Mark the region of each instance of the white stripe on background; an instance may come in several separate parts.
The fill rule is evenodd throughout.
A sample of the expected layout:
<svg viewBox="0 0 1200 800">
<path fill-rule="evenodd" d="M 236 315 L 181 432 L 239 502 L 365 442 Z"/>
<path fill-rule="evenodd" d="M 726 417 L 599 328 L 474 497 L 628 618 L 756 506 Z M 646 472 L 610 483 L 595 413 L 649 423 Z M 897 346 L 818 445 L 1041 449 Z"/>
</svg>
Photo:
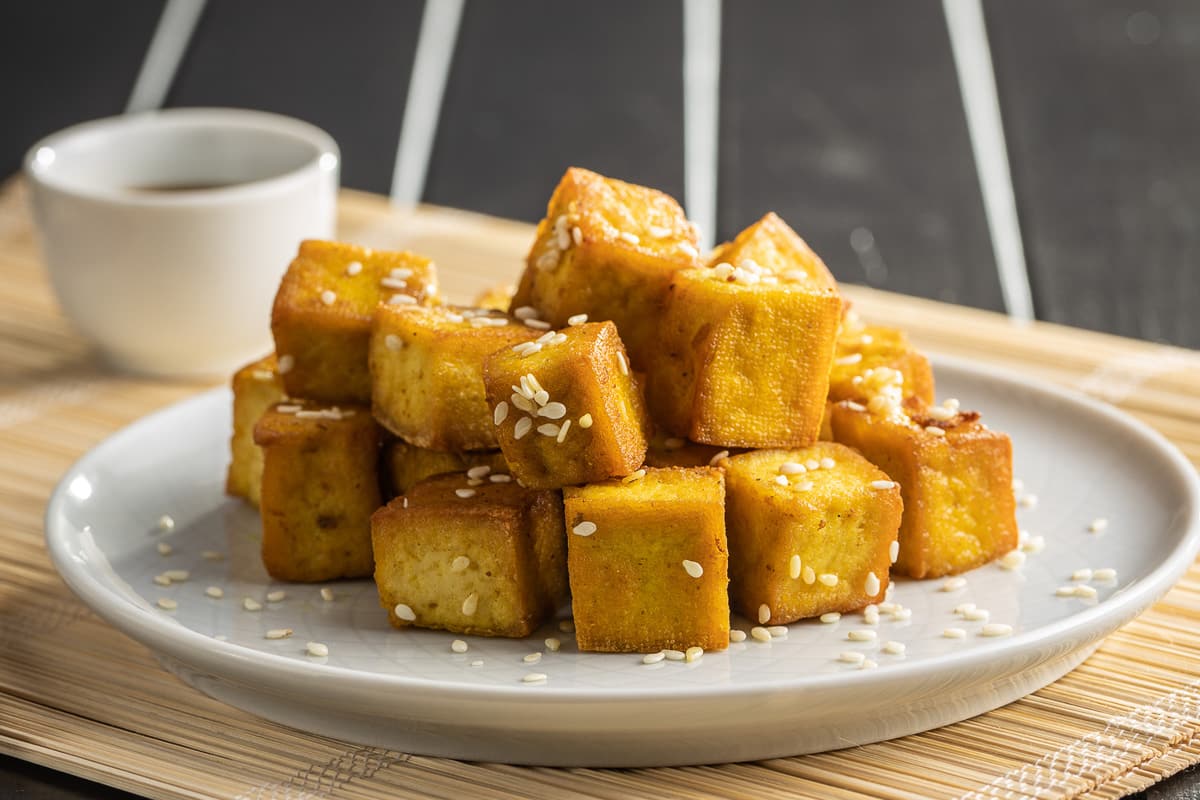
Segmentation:
<svg viewBox="0 0 1200 800">
<path fill-rule="evenodd" d="M 706 250 L 712 246 L 717 224 L 719 87 L 722 0 L 684 0 L 683 78 L 684 93 L 684 203 L 688 217 L 700 226 L 702 248 Z"/>
<path fill-rule="evenodd" d="M 197 23 L 204 9 L 206 0 L 168 0 L 159 20 L 126 107 L 127 113 L 151 110 L 161 108 L 172 85 L 179 65 L 188 46 Z"/>
<path fill-rule="evenodd" d="M 456 44 L 464 0 L 426 0 L 402 122 L 392 180 L 391 198 L 394 203 L 406 206 L 416 205 L 422 198 L 431 154 L 438 125 L 443 97 Z"/>
<path fill-rule="evenodd" d="M 995 258 L 1006 309 L 1012 317 L 1023 320 L 1034 319 L 1034 310 L 1001 114 L 981 0 L 942 0 L 946 20 Z"/>
</svg>

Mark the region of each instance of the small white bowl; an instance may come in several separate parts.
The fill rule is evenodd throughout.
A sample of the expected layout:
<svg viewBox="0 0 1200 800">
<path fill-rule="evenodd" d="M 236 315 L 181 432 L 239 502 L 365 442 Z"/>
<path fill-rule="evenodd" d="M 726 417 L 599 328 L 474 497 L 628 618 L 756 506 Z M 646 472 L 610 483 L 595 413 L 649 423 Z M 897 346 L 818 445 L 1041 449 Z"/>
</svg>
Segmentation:
<svg viewBox="0 0 1200 800">
<path fill-rule="evenodd" d="M 34 215 L 50 277 L 65 315 L 117 367 L 139 373 L 175 376 L 218 375 L 270 350 L 269 312 L 278 282 L 301 239 L 333 237 L 340 158 L 335 140 L 313 125 L 279 115 L 238 109 L 177 109 L 102 119 L 77 125 L 46 137 L 31 148 L 24 161 Z"/>
</svg>

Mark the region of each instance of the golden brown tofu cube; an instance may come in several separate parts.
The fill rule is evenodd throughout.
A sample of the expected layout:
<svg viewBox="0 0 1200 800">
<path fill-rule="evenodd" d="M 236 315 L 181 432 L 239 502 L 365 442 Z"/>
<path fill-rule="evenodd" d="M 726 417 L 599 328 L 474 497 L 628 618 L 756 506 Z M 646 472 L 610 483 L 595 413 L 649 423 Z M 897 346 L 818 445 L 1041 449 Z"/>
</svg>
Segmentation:
<svg viewBox="0 0 1200 800">
<path fill-rule="evenodd" d="M 893 406 L 874 413 L 850 400 L 833 405 L 831 420 L 835 440 L 855 448 L 900 484 L 904 505 L 896 572 L 916 578 L 937 577 L 966 571 L 999 557 L 1017 547 L 1017 530 L 1012 482 L 1012 451 L 1010 438 L 981 424 L 975 412 L 958 412 L 942 406 Z"/>
<path fill-rule="evenodd" d="M 566 326 L 570 317 L 583 313 L 595 322 L 610 320 L 616 324 L 635 365 L 642 365 L 658 340 L 657 325 L 671 278 L 678 269 L 699 266 L 696 232 L 675 200 L 663 192 L 609 178 L 584 169 L 569 168 L 549 201 L 546 216 L 540 224 L 511 308 L 532 307 L 556 329 Z"/>
<path fill-rule="evenodd" d="M 729 640 L 728 565 L 724 511 L 724 478 L 720 468 L 690 468 L 648 469 L 639 480 L 614 480 L 564 490 L 570 584 L 577 644 L 581 650 L 607 652 L 656 652 L 663 649 L 685 650 L 696 645 L 706 650 L 725 650 Z"/>
<path fill-rule="evenodd" d="M 381 424 L 393 433 L 418 447 L 454 451 L 497 448 L 497 439 L 492 416 L 484 396 L 483 365 L 485 357 L 499 349 L 535 339 L 542 333 L 496 311 L 446 306 L 427 308 L 412 306 L 381 306 L 374 322 L 369 350 L 373 412 Z"/>
<path fill-rule="evenodd" d="M 490 287 L 478 295 L 473 303 L 476 307 L 495 310 L 507 313 L 510 309 L 511 301 L 515 291 L 513 286 L 505 284 Z"/>
<path fill-rule="evenodd" d="M 728 456 L 742 452 L 740 448 L 723 448 L 719 446 L 696 443 L 681 438 L 667 436 L 661 433 L 657 433 L 649 439 L 645 460 L 645 466 L 658 468 L 673 467 L 693 467 L 708 466 L 721 467 Z"/>
<path fill-rule="evenodd" d="M 393 496 L 404 494 L 413 486 L 424 479 L 444 473 L 463 472 L 469 469 L 486 467 L 483 478 L 492 474 L 507 475 L 510 470 L 501 452 L 497 450 L 463 452 L 439 451 L 417 447 L 398 439 L 386 445 L 384 461 L 388 486 Z"/>
<path fill-rule="evenodd" d="M 822 262 L 784 222 L 771 213 L 715 253 L 712 267 L 677 272 L 659 329 L 660 345 L 647 370 L 647 398 L 654 421 L 673 435 L 715 445 L 749 447 L 791 447 L 808 445 L 818 437 L 842 305 L 836 284 Z"/>
<path fill-rule="evenodd" d="M 489 636 L 527 637 L 567 600 L 566 546 L 561 497 L 558 492 L 526 489 L 512 482 L 471 479 L 464 473 L 427 478 L 377 512 L 372 519 L 372 536 L 376 563 L 375 578 L 383 607 L 387 608 L 391 625 L 398 627 L 414 626 Z"/>
<path fill-rule="evenodd" d="M 371 389 L 367 352 L 372 320 L 379 303 L 426 304 L 436 296 L 436 275 L 431 260 L 406 252 L 377 251 L 345 243 L 312 240 L 303 242 L 280 285 L 273 307 L 271 323 L 281 372 L 288 395 L 332 403 L 370 403 Z"/>
<path fill-rule="evenodd" d="M 727 488 L 726 522 L 730 553 L 731 598 L 735 609 L 758 624 L 782 624 L 827 613 L 852 611 L 881 600 L 887 588 L 892 554 L 901 522 L 902 506 L 900 489 L 888 476 L 850 448 L 824 441 L 803 449 L 751 451 L 725 460 Z"/>
<path fill-rule="evenodd" d="M 853 313 L 847 316 L 838 335 L 835 357 L 830 375 L 829 401 L 853 400 L 863 404 L 868 403 L 876 390 L 871 378 L 880 367 L 893 370 L 902 377 L 901 396 L 905 399 L 914 398 L 929 405 L 934 402 L 934 376 L 929 360 L 913 348 L 903 331 L 882 326 L 864 324 Z"/>
<path fill-rule="evenodd" d="M 235 373 L 232 380 L 233 402 L 233 433 L 231 439 L 231 461 L 227 471 L 226 492 L 231 495 L 242 497 L 256 507 L 259 503 L 263 466 L 262 450 L 254 441 L 254 426 L 270 407 L 284 398 L 282 383 L 276 371 L 276 362 L 273 354 L 243 367 Z"/>
<path fill-rule="evenodd" d="M 532 488 L 556 488 L 630 474 L 642 464 L 646 449 L 647 418 L 641 389 L 628 367 L 627 356 L 615 326 L 610 322 L 576 325 L 559 332 L 548 332 L 536 342 L 503 348 L 488 357 L 483 371 L 490 414 L 501 448 L 514 476 Z"/>
<path fill-rule="evenodd" d="M 268 411 L 255 425 L 254 441 L 263 448 L 264 462 L 261 501 L 263 562 L 269 574 L 278 580 L 310 582 L 370 576 L 373 569 L 369 517 L 381 504 L 377 469 L 380 432 L 367 407 L 318 407 L 310 404 L 280 403 Z"/>
</svg>

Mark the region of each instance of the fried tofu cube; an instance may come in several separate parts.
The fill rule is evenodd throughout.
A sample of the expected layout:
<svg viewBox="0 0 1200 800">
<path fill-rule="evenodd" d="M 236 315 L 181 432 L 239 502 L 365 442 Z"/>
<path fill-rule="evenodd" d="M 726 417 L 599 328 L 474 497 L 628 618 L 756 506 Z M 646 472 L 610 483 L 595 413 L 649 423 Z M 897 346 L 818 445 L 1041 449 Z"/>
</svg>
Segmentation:
<svg viewBox="0 0 1200 800">
<path fill-rule="evenodd" d="M 557 488 L 631 474 L 643 463 L 648 423 L 642 392 L 628 366 L 627 355 L 613 322 L 579 324 L 558 332 L 549 332 L 535 342 L 504 348 L 487 357 L 484 367 L 484 378 L 491 423 L 513 475 L 525 485 L 534 488 Z"/>
<path fill-rule="evenodd" d="M 233 402 L 233 432 L 230 443 L 231 459 L 227 473 L 226 494 L 242 497 L 255 507 L 259 505 L 263 467 L 262 449 L 254 443 L 254 429 L 257 422 L 270 407 L 284 399 L 284 390 L 276 368 L 275 356 L 271 355 L 243 367 L 235 373 L 232 380 Z"/>
<path fill-rule="evenodd" d="M 507 284 L 491 286 L 479 294 L 473 302 L 476 307 L 495 310 L 507 313 L 510 309 L 511 301 L 515 291 L 514 287 Z"/>
<path fill-rule="evenodd" d="M 569 573 L 577 644 L 580 650 L 606 652 L 656 652 L 663 649 L 685 650 L 696 645 L 706 650 L 725 650 L 729 640 L 728 565 L 724 510 L 724 478 L 720 468 L 686 468 L 649 469 L 637 480 L 615 480 L 564 489 Z"/>
<path fill-rule="evenodd" d="M 397 498 L 374 514 L 371 527 L 376 566 L 375 577 L 381 600 L 394 627 L 413 626 L 488 636 L 527 637 L 567 600 L 566 546 L 561 497 L 556 491 L 526 489 L 513 482 L 501 483 L 471 479 L 464 473 L 432 477 L 413 486 L 405 496 Z"/>
<path fill-rule="evenodd" d="M 384 463 L 387 485 L 391 490 L 391 496 L 403 495 L 414 485 L 425 479 L 438 474 L 476 470 L 472 473 L 490 480 L 494 475 L 496 482 L 512 480 L 507 463 L 499 450 L 461 452 L 439 451 L 415 446 L 401 440 L 395 440 L 385 445 Z"/>
<path fill-rule="evenodd" d="M 833 405 L 831 420 L 835 440 L 855 448 L 900 484 L 904 507 L 895 572 L 919 579 L 960 573 L 998 558 L 1016 547 L 1018 534 L 1012 485 L 1012 448 L 1009 436 L 986 428 L 976 412 L 962 412 L 942 406 L 896 405 L 868 410 L 850 400 Z"/>
<path fill-rule="evenodd" d="M 429 259 L 406 252 L 377 251 L 345 243 L 310 240 L 303 243 L 281 282 L 273 307 L 271 323 L 280 370 L 288 395 L 330 403 L 370 403 L 371 384 L 367 360 L 368 341 L 376 308 L 380 303 L 427 304 L 435 298 L 437 289 L 434 265 Z"/>
<path fill-rule="evenodd" d="M 726 522 L 730 553 L 731 598 L 734 609 L 758 624 L 783 624 L 831 612 L 850 612 L 882 599 L 889 583 L 889 570 L 902 516 L 901 490 L 886 474 L 851 449 L 834 443 L 820 442 L 806 448 L 791 450 L 759 450 L 738 455 L 725 460 L 727 489 Z"/>
<path fill-rule="evenodd" d="M 542 333 L 498 312 L 481 309 L 454 307 L 380 306 L 373 325 L 369 354 L 373 414 L 386 429 L 412 444 L 429 449 L 455 451 L 497 448 L 497 439 L 492 416 L 484 397 L 483 366 L 485 357 L 499 349 L 534 340 Z"/>
<path fill-rule="evenodd" d="M 835 281 L 817 255 L 777 216 L 770 214 L 715 251 L 711 267 L 681 271 L 675 275 L 659 330 L 660 345 L 647 370 L 647 398 L 654 420 L 672 434 L 707 444 L 758 448 L 807 446 L 817 438 L 824 410 L 842 304 Z"/>
<path fill-rule="evenodd" d="M 269 574 L 278 580 L 308 582 L 371 576 L 373 569 L 369 517 L 381 504 L 377 470 L 380 430 L 366 407 L 318 407 L 310 404 L 280 403 L 268 410 L 254 427 L 254 440 L 263 449 L 264 463 L 260 508 L 262 520 L 262 560 Z"/>
<path fill-rule="evenodd" d="M 871 379 L 879 368 L 886 368 L 899 374 L 902 380 L 901 396 L 905 399 L 915 398 L 926 404 L 934 403 L 934 376 L 929 360 L 913 348 L 902 330 L 881 326 L 864 324 L 852 313 L 844 322 L 837 338 L 836 353 L 830 374 L 829 401 L 853 400 L 866 405 L 876 391 Z"/>
<path fill-rule="evenodd" d="M 546 217 L 538 224 L 536 237 L 511 307 L 532 307 L 555 328 L 565 327 L 572 316 L 586 313 L 592 321 L 614 321 L 635 365 L 640 367 L 655 348 L 658 338 L 657 324 L 672 276 L 680 269 L 699 266 L 697 233 L 675 200 L 660 191 L 605 177 L 581 168 L 568 168 L 549 201 Z"/>
<path fill-rule="evenodd" d="M 707 445 L 688 441 L 682 438 L 666 436 L 661 433 L 657 433 L 649 439 L 645 460 L 645 465 L 649 467 L 677 467 L 722 466 L 724 461 L 729 455 L 744 452 L 736 447 L 732 450 L 713 445 Z"/>
</svg>

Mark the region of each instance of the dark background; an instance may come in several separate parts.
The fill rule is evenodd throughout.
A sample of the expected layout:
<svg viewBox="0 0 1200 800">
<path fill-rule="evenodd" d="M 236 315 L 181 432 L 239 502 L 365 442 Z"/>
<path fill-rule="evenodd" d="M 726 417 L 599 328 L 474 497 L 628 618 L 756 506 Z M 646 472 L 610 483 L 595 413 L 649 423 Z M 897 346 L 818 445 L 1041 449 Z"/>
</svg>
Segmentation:
<svg viewBox="0 0 1200 800">
<path fill-rule="evenodd" d="M 722 10 L 717 239 L 729 237 L 768 210 L 777 210 L 814 246 L 841 280 L 1000 311 L 1004 306 L 942 4 L 934 0 L 729 0 Z M 983 0 L 1035 313 L 1041 319 L 1190 347 L 1200 347 L 1200 274 L 1196 236 L 1200 214 L 1200 3 L 1168 0 Z M 603 3 L 467 0 L 443 100 L 423 200 L 534 222 L 564 167 L 575 163 L 684 197 L 682 0 L 617 0 Z M 424 3 L 408 0 L 208 0 L 166 99 L 166 106 L 222 105 L 261 108 L 306 119 L 328 130 L 342 146 L 344 185 L 388 194 Z M 70 123 L 123 112 L 165 0 L 43 0 L 6 5 L 0 12 L 0 179 L 18 170 L 23 153 L 36 139 Z M 47 798 L 95 796 L 104 791 L 16 761 L 0 759 L 0 797 Z M 1150 797 L 1200 797 L 1196 771 Z"/>
</svg>

